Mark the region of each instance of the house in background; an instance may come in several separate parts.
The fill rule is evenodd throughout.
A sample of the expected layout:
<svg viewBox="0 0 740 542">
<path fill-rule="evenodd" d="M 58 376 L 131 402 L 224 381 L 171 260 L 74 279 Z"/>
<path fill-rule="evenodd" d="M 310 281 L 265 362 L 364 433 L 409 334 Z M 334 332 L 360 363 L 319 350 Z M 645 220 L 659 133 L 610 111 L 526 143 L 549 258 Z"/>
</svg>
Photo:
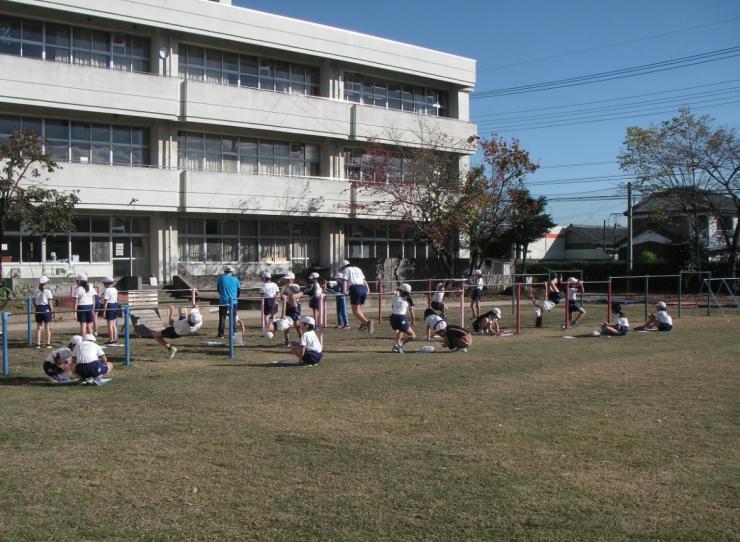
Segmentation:
<svg viewBox="0 0 740 542">
<path fill-rule="evenodd" d="M 699 198 L 692 200 L 692 204 L 688 206 L 683 203 L 676 194 L 669 193 L 649 195 L 633 207 L 633 248 L 636 259 L 642 253 L 648 251 L 654 252 L 658 257 L 665 258 L 676 245 L 691 243 L 694 231 L 698 231 L 698 239 L 707 250 L 711 259 L 719 258 L 726 250 L 726 244 L 722 236 L 723 230 L 732 233 L 737 225 L 736 207 L 729 197 L 717 195 L 708 195 L 709 200 L 704 202 Z M 626 253 L 626 238 L 620 249 L 620 253 Z M 721 215 L 719 219 L 713 214 L 713 209 L 719 209 Z"/>
<path fill-rule="evenodd" d="M 615 258 L 618 248 L 627 237 L 627 228 L 621 226 L 583 225 L 571 224 L 567 226 L 557 226 L 553 228 L 542 238 L 529 246 L 527 259 L 536 261 L 541 260 L 610 260 Z"/>
</svg>

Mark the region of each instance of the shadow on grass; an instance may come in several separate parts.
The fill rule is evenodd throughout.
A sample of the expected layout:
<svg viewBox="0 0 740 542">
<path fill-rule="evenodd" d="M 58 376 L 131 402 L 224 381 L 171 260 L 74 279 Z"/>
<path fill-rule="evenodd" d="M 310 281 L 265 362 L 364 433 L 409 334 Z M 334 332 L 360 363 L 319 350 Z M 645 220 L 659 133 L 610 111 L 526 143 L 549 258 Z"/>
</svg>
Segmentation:
<svg viewBox="0 0 740 542">
<path fill-rule="evenodd" d="M 5 386 L 40 386 L 57 387 L 64 386 L 64 384 L 57 384 L 50 382 L 49 378 L 43 377 L 0 377 L 0 387 Z"/>
<path fill-rule="evenodd" d="M 311 365 L 305 365 L 289 360 L 279 360 L 274 362 L 260 363 L 250 363 L 242 364 L 244 363 L 225 364 L 211 365 L 211 367 L 225 367 L 260 368 L 288 368 L 307 367 L 311 367 Z"/>
</svg>

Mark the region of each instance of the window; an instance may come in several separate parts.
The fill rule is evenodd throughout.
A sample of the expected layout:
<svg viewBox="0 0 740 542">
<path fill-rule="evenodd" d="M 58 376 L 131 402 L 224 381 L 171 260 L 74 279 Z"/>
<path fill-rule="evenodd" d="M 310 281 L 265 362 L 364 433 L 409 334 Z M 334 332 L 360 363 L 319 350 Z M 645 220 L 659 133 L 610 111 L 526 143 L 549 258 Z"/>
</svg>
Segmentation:
<svg viewBox="0 0 740 542">
<path fill-rule="evenodd" d="M 412 259 L 426 259 L 434 256 L 434 251 L 428 246 L 426 242 L 420 241 L 405 233 L 397 226 L 378 225 L 374 227 L 370 224 L 356 223 L 347 225 L 345 229 L 346 249 L 351 258 L 387 258 L 385 257 Z"/>
<path fill-rule="evenodd" d="M 179 168 L 191 170 L 202 170 L 237 173 L 290 176 L 319 176 L 320 146 L 313 144 L 253 139 L 230 136 L 220 136 L 187 132 L 180 132 L 178 142 Z"/>
<path fill-rule="evenodd" d="M 346 73 L 344 77 L 344 92 L 346 101 L 390 109 L 399 110 L 434 116 L 449 116 L 449 93 L 442 90 L 413 86 L 351 73 Z"/>
<path fill-rule="evenodd" d="M 223 51 L 182 44 L 179 51 L 179 75 L 184 78 L 222 84 L 305 95 L 319 95 L 319 68 L 302 64 L 280 61 Z"/>
<path fill-rule="evenodd" d="M 11 54 L 21 56 L 102 68 L 111 68 L 129 71 L 150 72 L 150 40 L 146 38 L 86 28 L 77 27 L 30 19 L 0 15 L 0 53 Z"/>
</svg>

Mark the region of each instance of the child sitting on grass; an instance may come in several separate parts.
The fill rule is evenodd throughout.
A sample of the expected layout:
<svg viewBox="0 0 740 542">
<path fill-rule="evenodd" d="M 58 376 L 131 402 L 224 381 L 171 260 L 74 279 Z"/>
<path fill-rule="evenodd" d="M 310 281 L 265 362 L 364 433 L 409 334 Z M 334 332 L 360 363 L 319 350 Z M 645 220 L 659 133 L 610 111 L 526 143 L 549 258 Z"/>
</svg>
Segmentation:
<svg viewBox="0 0 740 542">
<path fill-rule="evenodd" d="M 647 321 L 643 325 L 635 327 L 636 331 L 656 330 L 666 332 L 672 330 L 673 325 L 671 316 L 667 312 L 667 304 L 662 301 L 656 302 L 656 313 L 650 314 Z"/>
<path fill-rule="evenodd" d="M 629 321 L 623 313 L 621 304 L 617 303 L 612 303 L 611 308 L 612 313 L 616 316 L 614 324 L 610 324 L 607 322 L 602 322 L 601 327 L 601 335 L 612 336 L 626 336 L 630 331 Z"/>
</svg>

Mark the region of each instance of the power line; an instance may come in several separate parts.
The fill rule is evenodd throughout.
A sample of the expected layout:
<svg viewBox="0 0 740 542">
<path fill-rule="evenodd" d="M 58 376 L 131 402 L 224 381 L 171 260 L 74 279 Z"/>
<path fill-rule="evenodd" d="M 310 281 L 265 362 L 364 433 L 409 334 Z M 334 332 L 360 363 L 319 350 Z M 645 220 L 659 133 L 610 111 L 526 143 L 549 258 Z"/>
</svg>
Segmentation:
<svg viewBox="0 0 740 542">
<path fill-rule="evenodd" d="M 569 104 L 542 107 L 519 110 L 497 113 L 491 113 L 474 116 L 474 119 L 482 119 L 486 117 L 495 117 L 501 115 L 511 115 L 519 113 L 524 113 L 547 110 L 568 108 L 594 104 L 607 103 L 644 97 L 696 89 L 706 87 L 738 82 L 740 78 L 733 79 L 673 89 L 626 96 L 600 100 L 595 100 Z"/>
<path fill-rule="evenodd" d="M 686 67 L 740 56 L 740 46 L 735 46 L 730 48 L 720 49 L 683 57 L 676 58 L 652 63 L 587 75 L 529 84 L 472 93 L 471 100 L 484 99 L 493 97 L 513 95 L 583 85 L 643 75 Z"/>
<path fill-rule="evenodd" d="M 576 163 L 566 164 L 558 164 L 554 165 L 540 166 L 539 169 L 551 169 L 564 168 L 579 167 L 600 165 L 617 164 L 617 161 L 611 160 L 612 161 L 589 162 Z"/>
<path fill-rule="evenodd" d="M 580 50 L 523 61 L 509 64 L 478 69 L 479 73 L 494 71 L 535 63 L 593 52 L 650 40 L 695 30 L 725 24 L 739 20 L 740 17 L 733 18 L 676 30 L 658 34 L 627 40 L 593 48 Z"/>
</svg>

